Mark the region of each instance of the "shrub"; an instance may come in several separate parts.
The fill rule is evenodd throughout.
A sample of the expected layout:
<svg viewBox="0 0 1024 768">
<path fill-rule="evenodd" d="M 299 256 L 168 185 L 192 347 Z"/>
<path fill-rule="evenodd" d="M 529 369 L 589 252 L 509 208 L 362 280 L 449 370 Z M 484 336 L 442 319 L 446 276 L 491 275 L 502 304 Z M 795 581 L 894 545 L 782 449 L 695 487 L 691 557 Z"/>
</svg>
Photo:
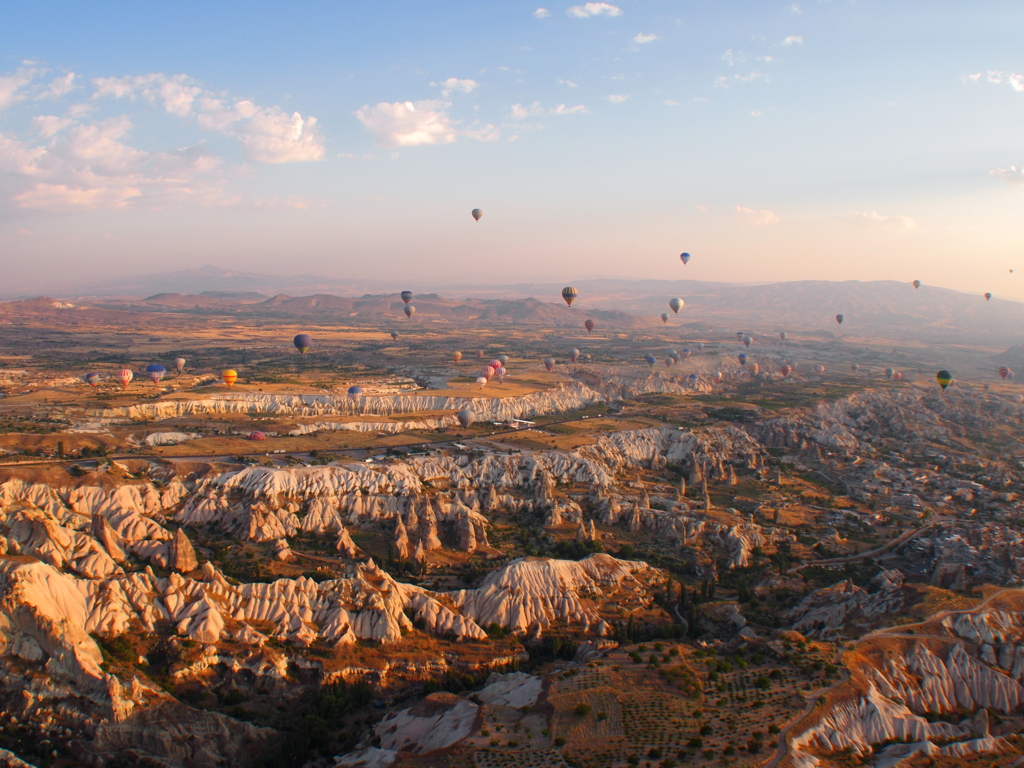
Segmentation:
<svg viewBox="0 0 1024 768">
<path fill-rule="evenodd" d="M 576 716 L 581 718 L 586 716 L 590 714 L 592 709 L 590 704 L 583 702 L 577 704 L 573 711 Z"/>
</svg>

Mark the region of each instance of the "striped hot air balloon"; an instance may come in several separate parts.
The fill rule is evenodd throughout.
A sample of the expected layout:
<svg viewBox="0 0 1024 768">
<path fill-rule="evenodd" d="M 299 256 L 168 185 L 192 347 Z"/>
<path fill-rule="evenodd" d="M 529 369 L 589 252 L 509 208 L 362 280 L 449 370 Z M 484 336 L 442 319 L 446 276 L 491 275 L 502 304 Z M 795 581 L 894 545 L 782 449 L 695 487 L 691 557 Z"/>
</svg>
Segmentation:
<svg viewBox="0 0 1024 768">
<path fill-rule="evenodd" d="M 232 369 L 226 369 L 222 371 L 221 377 L 224 383 L 228 388 L 231 388 L 237 380 L 238 376 L 237 372 Z"/>
<path fill-rule="evenodd" d="M 309 335 L 302 333 L 295 336 L 293 340 L 293 344 L 300 354 L 304 355 L 312 345 L 312 340 Z"/>
<path fill-rule="evenodd" d="M 584 322 L 584 326 L 588 333 L 592 332 L 592 331 L 596 326 L 596 322 L 592 319 L 588 319 Z"/>
<path fill-rule="evenodd" d="M 127 368 L 122 368 L 118 374 L 118 378 L 123 388 L 126 388 L 133 379 L 134 375 L 131 369 Z"/>
<path fill-rule="evenodd" d="M 566 304 L 571 307 L 572 303 L 578 296 L 578 292 L 576 288 L 568 286 L 561 290 L 561 295 Z"/>
</svg>

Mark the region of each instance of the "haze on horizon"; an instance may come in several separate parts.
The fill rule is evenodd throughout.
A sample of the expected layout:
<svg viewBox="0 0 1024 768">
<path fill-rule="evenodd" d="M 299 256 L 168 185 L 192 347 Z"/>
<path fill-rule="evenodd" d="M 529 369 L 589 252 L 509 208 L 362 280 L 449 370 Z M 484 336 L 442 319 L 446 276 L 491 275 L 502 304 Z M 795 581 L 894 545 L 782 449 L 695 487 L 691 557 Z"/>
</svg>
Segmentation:
<svg viewBox="0 0 1024 768">
<path fill-rule="evenodd" d="M 753 282 L 822 279 L 904 280 L 1024 300 L 1024 145 L 1024 52 L 1018 42 L 1024 11 L 1016 2 L 804 2 L 792 3 L 520 3 L 229 5 L 21 4 L 8 8 L 0 39 L 0 238 L 6 292 L 204 266 L 346 279 L 422 281 L 526 283 L 604 276 Z M 684 270 L 677 257 L 683 249 L 695 256 Z M 475 206 L 485 211 L 479 224 L 469 216 Z"/>
</svg>

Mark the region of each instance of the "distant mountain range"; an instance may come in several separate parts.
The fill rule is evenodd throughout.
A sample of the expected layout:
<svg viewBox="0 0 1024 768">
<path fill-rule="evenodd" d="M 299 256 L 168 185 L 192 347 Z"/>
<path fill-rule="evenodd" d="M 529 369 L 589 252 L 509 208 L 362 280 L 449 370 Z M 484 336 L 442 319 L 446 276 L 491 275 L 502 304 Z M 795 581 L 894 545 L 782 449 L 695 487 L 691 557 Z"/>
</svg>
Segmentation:
<svg viewBox="0 0 1024 768">
<path fill-rule="evenodd" d="M 274 276 L 209 267 L 135 277 L 79 289 L 83 298 L 68 297 L 70 301 L 140 311 L 228 312 L 299 318 L 363 321 L 378 318 L 401 318 L 400 289 L 421 290 L 414 299 L 418 318 L 451 322 L 501 323 L 561 326 L 576 324 L 591 316 L 606 328 L 660 328 L 662 312 L 669 313 L 669 324 L 700 332 L 733 330 L 773 336 L 784 330 L 827 337 L 919 339 L 924 342 L 971 346 L 1012 346 L 1024 342 L 1024 304 L 924 285 L 916 291 L 910 284 L 892 281 L 799 281 L 769 284 L 745 284 L 674 280 L 597 279 L 574 282 L 580 295 L 570 311 L 560 300 L 561 283 L 537 283 L 506 285 L 389 285 L 368 281 L 343 282 L 314 276 Z M 673 315 L 667 302 L 677 295 L 687 303 L 679 315 Z M 838 313 L 845 317 L 842 326 L 834 319 Z"/>
</svg>

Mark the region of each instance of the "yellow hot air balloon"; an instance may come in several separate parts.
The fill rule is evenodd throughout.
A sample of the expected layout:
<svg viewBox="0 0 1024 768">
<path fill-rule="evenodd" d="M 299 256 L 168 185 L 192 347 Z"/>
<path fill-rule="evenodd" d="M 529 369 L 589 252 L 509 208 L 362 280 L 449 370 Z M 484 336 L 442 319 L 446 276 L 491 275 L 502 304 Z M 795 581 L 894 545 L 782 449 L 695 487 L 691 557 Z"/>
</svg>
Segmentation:
<svg viewBox="0 0 1024 768">
<path fill-rule="evenodd" d="M 947 370 L 943 369 L 938 372 L 935 377 L 937 382 L 944 391 L 954 380 L 953 375 Z"/>
<path fill-rule="evenodd" d="M 232 369 L 227 369 L 222 372 L 222 378 L 224 382 L 229 388 L 233 386 L 237 379 L 238 375 L 236 371 Z"/>
</svg>

